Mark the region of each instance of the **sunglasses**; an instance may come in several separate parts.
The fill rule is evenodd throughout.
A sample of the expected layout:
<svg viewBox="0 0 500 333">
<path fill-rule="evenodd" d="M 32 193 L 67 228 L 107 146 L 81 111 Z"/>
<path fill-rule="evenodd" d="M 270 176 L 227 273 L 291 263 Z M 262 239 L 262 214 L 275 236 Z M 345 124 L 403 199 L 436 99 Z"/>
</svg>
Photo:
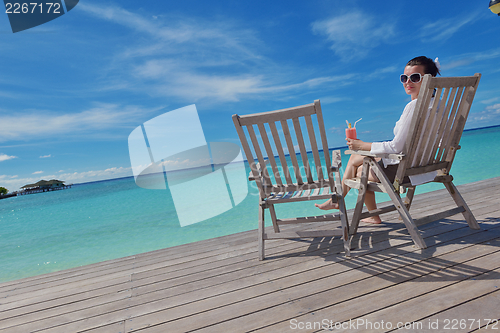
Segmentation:
<svg viewBox="0 0 500 333">
<path fill-rule="evenodd" d="M 414 73 L 409 76 L 405 74 L 401 74 L 400 79 L 401 83 L 405 84 L 408 80 L 408 79 L 413 83 L 417 83 L 421 81 L 422 77 L 423 76 L 419 73 Z"/>
</svg>

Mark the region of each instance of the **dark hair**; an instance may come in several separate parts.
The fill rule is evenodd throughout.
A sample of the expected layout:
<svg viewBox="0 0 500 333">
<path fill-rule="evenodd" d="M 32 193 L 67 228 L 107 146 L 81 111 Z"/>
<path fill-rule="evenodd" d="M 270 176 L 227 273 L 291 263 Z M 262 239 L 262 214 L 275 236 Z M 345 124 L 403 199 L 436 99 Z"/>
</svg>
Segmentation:
<svg viewBox="0 0 500 333">
<path fill-rule="evenodd" d="M 434 78 L 437 74 L 441 74 L 438 68 L 433 60 L 427 57 L 423 56 L 419 56 L 412 59 L 408 62 L 406 66 L 415 66 L 420 65 L 424 67 L 424 74 L 431 74 Z"/>
</svg>

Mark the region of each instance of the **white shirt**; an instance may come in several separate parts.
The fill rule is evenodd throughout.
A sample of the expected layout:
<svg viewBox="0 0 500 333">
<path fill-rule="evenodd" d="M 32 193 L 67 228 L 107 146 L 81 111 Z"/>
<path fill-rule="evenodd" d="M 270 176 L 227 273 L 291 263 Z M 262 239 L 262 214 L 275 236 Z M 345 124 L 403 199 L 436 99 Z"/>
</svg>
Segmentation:
<svg viewBox="0 0 500 333">
<path fill-rule="evenodd" d="M 370 153 L 375 154 L 397 154 L 402 152 L 406 141 L 409 129 L 414 111 L 416 105 L 417 99 L 410 102 L 406 105 L 400 118 L 396 123 L 393 131 L 394 135 L 394 139 L 390 141 L 378 142 L 373 142 L 372 144 Z M 389 159 L 383 158 L 384 167 L 387 167 L 387 165 L 398 164 L 400 160 Z"/>
</svg>

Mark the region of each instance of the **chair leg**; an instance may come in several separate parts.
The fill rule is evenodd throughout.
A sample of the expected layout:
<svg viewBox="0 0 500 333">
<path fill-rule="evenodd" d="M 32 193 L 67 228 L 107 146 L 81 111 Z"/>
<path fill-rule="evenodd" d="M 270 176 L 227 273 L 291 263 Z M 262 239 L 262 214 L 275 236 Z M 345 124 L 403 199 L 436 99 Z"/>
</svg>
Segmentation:
<svg viewBox="0 0 500 333">
<path fill-rule="evenodd" d="M 344 200 L 343 198 L 340 198 L 338 202 L 339 202 L 339 210 L 341 222 L 343 233 L 342 237 L 344 244 L 345 257 L 350 257 L 350 242 L 349 227 L 347 213 Z"/>
<path fill-rule="evenodd" d="M 265 223 L 264 218 L 265 214 L 265 210 L 262 204 L 260 205 L 259 206 L 259 215 L 258 236 L 258 248 L 259 260 L 263 261 L 265 257 L 264 240 L 264 233 Z"/>
<path fill-rule="evenodd" d="M 357 201 L 351 222 L 350 233 L 352 235 L 356 234 L 360 220 L 360 216 L 364 205 L 364 201 L 368 184 L 368 175 L 370 168 L 370 158 L 366 157 L 363 162 L 362 174 L 360 181 L 360 187 L 358 191 L 358 196 Z"/>
<path fill-rule="evenodd" d="M 414 197 L 414 192 L 415 194 L 416 187 L 409 187 L 406 196 L 405 201 L 405 205 L 408 211 L 409 211 Z"/>
<path fill-rule="evenodd" d="M 275 210 L 274 205 L 270 204 L 269 206 L 269 210 L 271 217 L 274 230 L 275 233 L 279 233 L 280 231 L 279 226 L 277 222 L 276 214 Z"/>
<path fill-rule="evenodd" d="M 471 229 L 476 229 L 476 230 L 480 229 L 480 227 L 477 221 L 463 198 L 458 190 L 452 182 L 451 181 L 449 182 L 443 183 L 454 200 L 457 205 L 457 206 L 462 207 L 466 210 L 462 213 L 468 224 Z"/>
<path fill-rule="evenodd" d="M 416 188 L 414 187 L 409 187 L 407 191 L 406 198 L 405 196 L 404 203 L 405 205 L 407 210 L 409 211 L 410 210 Z M 398 219 L 402 221 L 402 217 L 400 215 Z"/>
<path fill-rule="evenodd" d="M 335 199 L 339 205 L 339 211 L 340 217 L 343 233 L 342 237 L 344 244 L 345 257 L 350 257 L 350 231 L 349 222 L 342 190 L 342 186 L 341 177 L 339 169 L 341 164 L 341 156 L 339 150 L 332 151 L 332 160 L 334 165 L 336 165 L 334 172 L 334 178 L 335 190 L 336 194 L 332 195 L 332 201 L 335 197 Z"/>
<path fill-rule="evenodd" d="M 394 188 L 381 168 L 374 160 L 371 160 L 370 163 L 376 175 L 383 185 L 387 191 L 387 193 L 401 216 L 406 227 L 415 244 L 421 249 L 425 249 L 427 247 L 421 235 L 410 214 L 402 200 L 399 194 L 394 191 Z"/>
</svg>

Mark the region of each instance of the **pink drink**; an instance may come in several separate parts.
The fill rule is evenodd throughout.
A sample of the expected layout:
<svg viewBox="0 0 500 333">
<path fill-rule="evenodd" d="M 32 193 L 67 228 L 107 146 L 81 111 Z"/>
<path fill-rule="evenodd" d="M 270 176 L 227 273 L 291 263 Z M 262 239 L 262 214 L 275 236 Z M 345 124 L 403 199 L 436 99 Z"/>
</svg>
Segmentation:
<svg viewBox="0 0 500 333">
<path fill-rule="evenodd" d="M 345 130 L 346 136 L 346 138 L 353 139 L 357 139 L 357 137 L 356 128 L 348 128 Z"/>
</svg>

